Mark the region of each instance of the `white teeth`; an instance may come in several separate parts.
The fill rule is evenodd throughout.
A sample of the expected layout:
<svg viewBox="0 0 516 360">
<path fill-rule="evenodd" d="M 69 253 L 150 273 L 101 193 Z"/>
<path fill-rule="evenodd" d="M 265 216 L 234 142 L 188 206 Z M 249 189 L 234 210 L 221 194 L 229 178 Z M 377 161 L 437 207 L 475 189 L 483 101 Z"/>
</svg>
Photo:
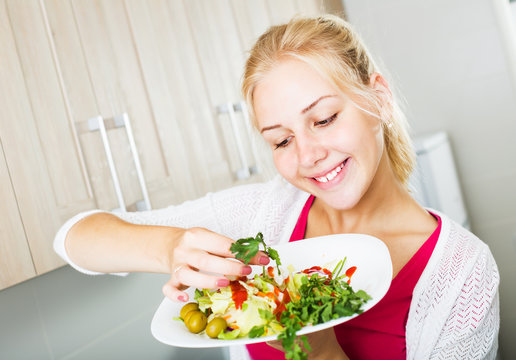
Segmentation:
<svg viewBox="0 0 516 360">
<path fill-rule="evenodd" d="M 326 175 L 324 176 L 315 178 L 317 181 L 325 183 L 334 179 L 337 175 L 342 169 L 344 165 L 344 162 L 337 167 Z"/>
</svg>

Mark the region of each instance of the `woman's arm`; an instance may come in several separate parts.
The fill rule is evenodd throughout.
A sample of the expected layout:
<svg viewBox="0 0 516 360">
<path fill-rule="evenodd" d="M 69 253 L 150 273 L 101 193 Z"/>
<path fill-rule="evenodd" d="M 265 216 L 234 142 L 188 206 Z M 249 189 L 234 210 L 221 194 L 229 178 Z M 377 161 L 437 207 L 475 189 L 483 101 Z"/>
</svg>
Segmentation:
<svg viewBox="0 0 516 360">
<path fill-rule="evenodd" d="M 499 297 L 498 288 L 500 279 L 495 260 L 486 245 L 480 254 L 466 279 L 458 297 L 455 302 L 442 328 L 437 342 L 430 355 L 430 359 L 452 358 L 456 357 L 472 359 L 495 359 L 497 354 L 499 325 L 500 321 L 499 312 Z"/>
<path fill-rule="evenodd" d="M 172 278 L 163 287 L 164 294 L 172 300 L 188 301 L 188 296 L 183 290 L 189 286 L 201 288 L 214 288 L 228 285 L 228 281 L 223 275 L 245 275 L 250 273 L 250 267 L 229 259 L 234 257 L 229 249 L 233 240 L 209 230 L 196 227 L 187 229 L 167 226 L 133 224 L 125 221 L 114 215 L 107 213 L 95 213 L 84 218 L 73 225 L 66 235 L 65 244 L 66 253 L 71 261 L 81 268 L 100 273 L 143 272 L 170 273 Z M 270 261 L 262 252 L 253 259 L 252 264 L 261 264 Z"/>
</svg>

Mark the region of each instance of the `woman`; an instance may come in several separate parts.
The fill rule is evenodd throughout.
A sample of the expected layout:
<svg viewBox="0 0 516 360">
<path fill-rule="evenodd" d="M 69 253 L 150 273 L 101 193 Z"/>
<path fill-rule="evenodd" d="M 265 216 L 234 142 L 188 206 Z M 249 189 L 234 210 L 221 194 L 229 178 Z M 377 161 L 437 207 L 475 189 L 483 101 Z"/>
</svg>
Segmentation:
<svg viewBox="0 0 516 360">
<path fill-rule="evenodd" d="M 498 304 L 498 272 L 493 257 L 485 244 L 443 214 L 422 208 L 410 195 L 407 184 L 415 160 L 403 118 L 386 81 L 358 37 L 343 20 L 332 16 L 316 18 L 297 18 L 284 25 L 272 27 L 257 41 L 246 64 L 242 89 L 255 125 L 271 148 L 273 159 L 280 176 L 267 183 L 242 186 L 211 194 L 197 200 L 155 211 L 114 215 L 102 212 L 90 212 L 77 215 L 61 228 L 55 240 L 56 251 L 75 268 L 87 273 L 109 273 L 139 271 L 171 273 L 171 278 L 163 288 L 164 295 L 175 301 L 188 301 L 185 287 L 214 288 L 228 285 L 225 275 L 248 275 L 252 268 L 228 259 L 234 256 L 228 250 L 233 240 L 262 232 L 266 240 L 272 244 L 337 233 L 366 233 L 382 239 L 389 249 L 393 266 L 393 281 L 387 294 L 373 309 L 341 326 L 309 335 L 312 359 L 360 359 L 495 358 L 499 323 Z M 231 349 L 232 358 L 283 358 L 278 343 L 271 343 Z M 252 264 L 266 264 L 269 260 L 262 252 L 253 259 Z M 197 270 L 218 274 L 208 275 Z"/>
</svg>

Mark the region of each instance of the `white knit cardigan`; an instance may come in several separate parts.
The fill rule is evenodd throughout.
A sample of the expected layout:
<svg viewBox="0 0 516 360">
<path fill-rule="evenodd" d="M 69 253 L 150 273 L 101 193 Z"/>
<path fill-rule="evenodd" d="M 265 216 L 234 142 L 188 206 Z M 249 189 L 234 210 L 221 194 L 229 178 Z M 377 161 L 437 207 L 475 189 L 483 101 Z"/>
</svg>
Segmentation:
<svg viewBox="0 0 516 360">
<path fill-rule="evenodd" d="M 471 233 L 441 213 L 436 212 L 442 219 L 442 228 L 437 244 L 414 290 L 406 328 L 407 359 L 494 359 L 497 353 L 499 322 L 499 299 L 498 295 L 499 275 L 497 267 L 488 246 Z M 254 235 L 261 231 L 270 244 L 288 242 L 301 211 L 309 195 L 297 189 L 278 176 L 266 183 L 239 186 L 215 193 L 209 193 L 205 197 L 179 205 L 153 211 L 117 214 L 120 218 L 133 223 L 183 227 L 187 228 L 196 226 L 203 227 L 235 239 Z M 90 211 L 77 215 L 64 224 L 56 235 L 54 246 L 57 253 L 74 268 L 86 274 L 99 274 L 79 267 L 70 260 L 65 251 L 65 240 L 67 232 L 77 221 L 94 212 Z M 230 352 L 232 359 L 248 359 L 245 347 L 231 347 Z"/>
</svg>

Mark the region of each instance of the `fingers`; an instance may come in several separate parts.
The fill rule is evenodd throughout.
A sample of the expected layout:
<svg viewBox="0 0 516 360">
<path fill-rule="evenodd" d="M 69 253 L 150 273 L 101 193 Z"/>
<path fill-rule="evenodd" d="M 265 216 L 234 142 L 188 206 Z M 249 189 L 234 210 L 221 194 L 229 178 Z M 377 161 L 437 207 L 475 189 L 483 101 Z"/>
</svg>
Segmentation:
<svg viewBox="0 0 516 360">
<path fill-rule="evenodd" d="M 186 265 L 182 265 L 175 271 L 174 271 L 169 281 L 162 287 L 163 294 L 171 300 L 176 301 L 187 302 L 189 298 L 188 294 L 182 290 L 189 286 L 193 286 L 199 288 L 209 288 L 209 289 L 228 286 L 230 282 L 227 278 L 201 273 L 192 269 Z"/>
<path fill-rule="evenodd" d="M 252 272 L 251 266 L 244 265 L 240 262 L 211 255 L 203 251 L 195 251 L 191 256 L 188 262 L 189 265 L 207 272 L 229 275 L 233 275 L 237 276 L 248 275 Z"/>
<path fill-rule="evenodd" d="M 230 248 L 234 241 L 231 239 L 222 235 L 207 230 L 205 229 L 195 228 L 189 230 L 185 237 L 184 241 L 185 245 L 194 247 L 205 250 L 206 252 L 223 257 L 229 258 L 233 258 L 236 256 L 231 252 Z M 268 257 L 264 252 L 260 251 L 254 256 L 250 262 L 250 264 L 257 265 L 266 265 L 270 262 Z M 240 275 L 237 273 L 230 273 L 233 275 Z"/>
<path fill-rule="evenodd" d="M 269 264 L 270 260 L 268 256 L 264 253 L 261 251 L 260 251 L 251 259 L 250 264 L 257 265 L 265 265 Z"/>
<path fill-rule="evenodd" d="M 229 238 L 202 228 L 193 228 L 185 231 L 175 244 L 170 254 L 169 266 L 172 273 L 170 280 L 163 287 L 163 294 L 174 301 L 188 301 L 188 294 L 183 291 L 188 286 L 211 289 L 228 286 L 230 281 L 223 275 L 236 276 L 242 276 L 249 275 L 252 271 L 251 265 L 267 265 L 270 261 L 267 255 L 260 251 L 252 258 L 250 264 L 246 265 L 234 260 L 235 255 L 229 250 L 234 241 Z"/>
<path fill-rule="evenodd" d="M 176 282 L 172 278 L 162 287 L 162 291 L 164 295 L 168 298 L 173 301 L 177 301 L 186 302 L 190 299 L 187 293 L 181 290 L 173 284 Z"/>
<path fill-rule="evenodd" d="M 189 247 L 202 249 L 212 254 L 224 257 L 234 257 L 234 254 L 230 251 L 230 247 L 233 242 L 230 238 L 224 236 L 208 230 L 199 228 L 194 228 L 188 230 L 184 235 L 183 242 L 185 246 Z"/>
<path fill-rule="evenodd" d="M 187 286 L 191 286 L 199 288 L 204 288 L 211 289 L 215 288 L 228 286 L 230 282 L 227 278 L 219 276 L 213 275 L 208 274 L 193 270 L 187 265 L 182 265 L 178 270 L 173 273 L 171 280 L 171 284 L 177 287 L 181 285 Z"/>
</svg>

